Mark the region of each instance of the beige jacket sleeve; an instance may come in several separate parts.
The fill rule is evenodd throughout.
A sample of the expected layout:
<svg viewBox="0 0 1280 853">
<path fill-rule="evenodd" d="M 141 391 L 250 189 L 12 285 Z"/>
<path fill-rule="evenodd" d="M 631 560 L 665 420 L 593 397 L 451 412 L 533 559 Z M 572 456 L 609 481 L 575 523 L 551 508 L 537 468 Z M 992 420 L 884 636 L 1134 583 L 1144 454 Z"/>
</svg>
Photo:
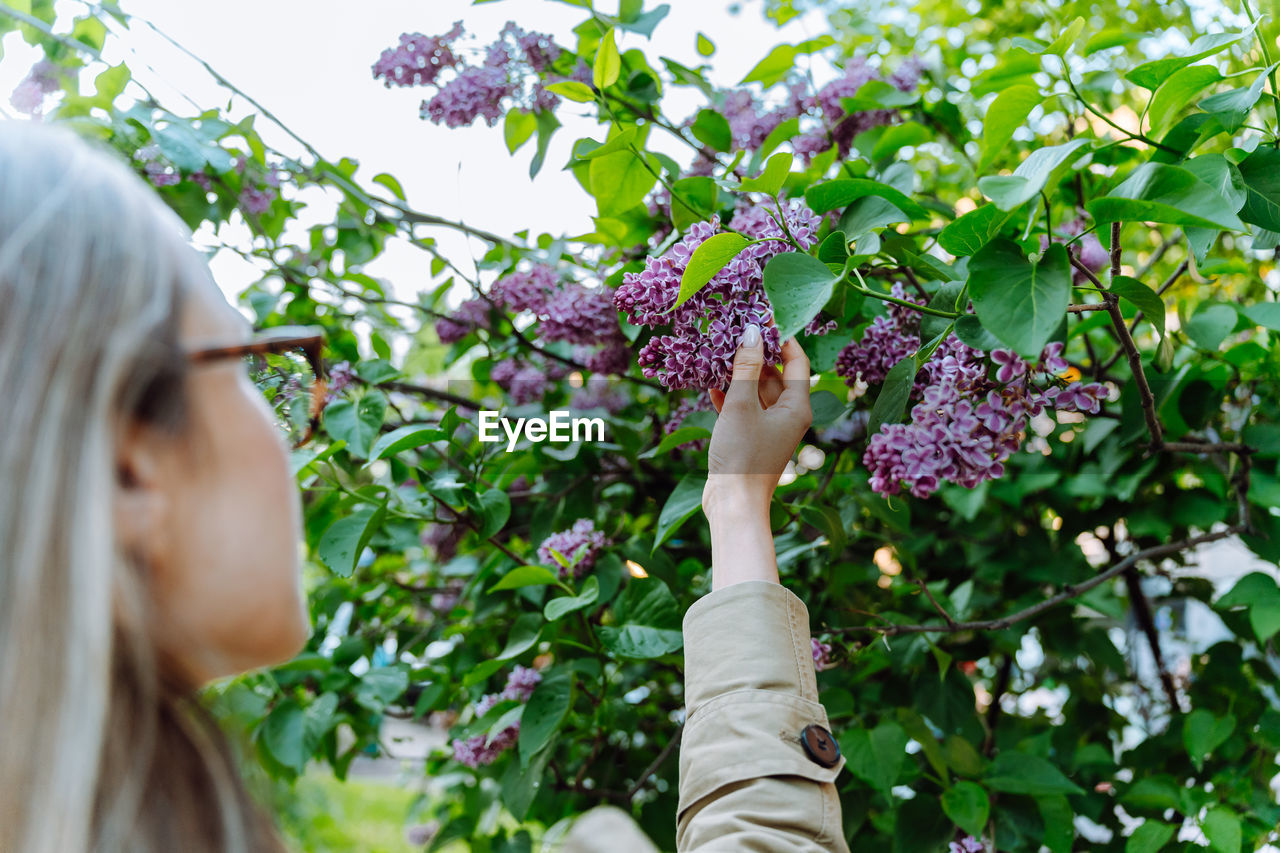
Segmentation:
<svg viewBox="0 0 1280 853">
<path fill-rule="evenodd" d="M 834 781 L 846 762 L 843 756 L 828 768 L 806 754 L 800 735 L 811 724 L 830 730 L 825 708 L 818 701 L 807 608 L 799 598 L 778 583 L 746 580 L 715 590 L 693 604 L 684 617 L 686 723 L 680 750 L 676 850 L 709 853 L 716 851 L 848 853 Z"/>
</svg>

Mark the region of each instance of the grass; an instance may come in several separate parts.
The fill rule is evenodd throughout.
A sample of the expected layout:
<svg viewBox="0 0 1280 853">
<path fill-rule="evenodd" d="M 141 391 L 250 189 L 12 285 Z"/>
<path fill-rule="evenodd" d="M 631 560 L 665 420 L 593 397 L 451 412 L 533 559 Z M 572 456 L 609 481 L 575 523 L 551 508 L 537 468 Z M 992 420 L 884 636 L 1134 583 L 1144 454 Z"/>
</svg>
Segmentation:
<svg viewBox="0 0 1280 853">
<path fill-rule="evenodd" d="M 405 837 L 405 822 L 416 793 L 395 786 L 377 782 L 350 780 L 342 783 L 325 770 L 309 773 L 298 780 L 281 817 L 281 825 L 292 848 L 300 853 L 420 853 L 422 848 L 409 845 Z"/>
</svg>

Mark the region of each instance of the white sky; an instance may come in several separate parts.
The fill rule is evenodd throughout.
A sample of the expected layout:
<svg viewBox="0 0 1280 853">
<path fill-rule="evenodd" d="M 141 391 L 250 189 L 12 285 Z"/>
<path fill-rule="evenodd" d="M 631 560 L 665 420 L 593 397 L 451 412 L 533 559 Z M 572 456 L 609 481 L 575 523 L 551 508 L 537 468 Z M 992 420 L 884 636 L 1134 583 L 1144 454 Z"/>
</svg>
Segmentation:
<svg viewBox="0 0 1280 853">
<path fill-rule="evenodd" d="M 399 178 L 413 207 L 505 235 L 525 229 L 557 235 L 590 232 L 594 202 L 562 167 L 574 140 L 585 135 L 602 136 L 602 127 L 587 117 L 586 106 L 565 101 L 557 113 L 564 126 L 555 136 L 542 172 L 531 182 L 527 176 L 533 141 L 511 157 L 504 146 L 501 124 L 450 130 L 417 118 L 425 87 L 386 89 L 370 72 L 382 49 L 395 45 L 401 32 L 441 33 L 459 18 L 477 38 L 466 44 L 479 51 L 509 19 L 526 29 L 550 33 L 558 43 L 571 49 L 577 44 L 571 29 L 585 17 L 585 10 L 552 0 L 506 0 L 473 5 L 463 0 L 382 0 L 360 4 L 330 0 L 217 1 L 121 0 L 125 11 L 149 20 L 257 100 L 332 161 L 347 156 L 361 162 L 357 177 L 367 187 L 373 176 L 386 170 Z M 824 20 L 814 13 L 778 31 L 764 18 L 759 0 L 746 0 L 739 15 L 730 15 L 727 0 L 671 0 L 671 11 L 648 42 L 637 34 L 620 32 L 620 48 L 642 47 L 655 65 L 664 54 L 692 67 L 702 61 L 695 49 L 696 33 L 705 31 L 717 44 L 712 83 L 731 87 L 778 42 L 801 40 L 823 32 Z M 185 94 L 204 107 L 228 106 L 229 96 L 201 66 L 139 24 L 130 36 L 108 40 L 106 59 L 125 62 L 170 110 L 193 113 Z M 407 296 L 428 283 L 426 254 L 402 244 L 393 244 L 366 271 L 389 280 L 398 295 Z M 15 33 L 4 38 L 5 56 L 0 63 L 0 104 L 26 72 L 36 55 Z M 234 294 L 258 276 L 240 259 L 224 251 L 212 265 L 227 294 Z M 679 121 L 705 102 L 695 89 L 672 87 L 664 104 L 667 115 Z M 444 254 L 467 270 L 472 250 L 456 233 L 436 230 Z M 303 156 L 298 145 L 263 118 L 255 125 L 268 143 L 290 155 Z M 655 131 L 651 146 L 687 162 L 689 149 Z M 231 116 L 237 119 L 254 111 L 240 98 L 230 98 Z M 85 6 L 77 0 L 61 0 L 60 10 L 80 14 Z M 601 12 L 616 12 L 613 0 L 598 0 Z M 223 239 L 239 241 L 246 235 L 224 230 Z"/>
</svg>

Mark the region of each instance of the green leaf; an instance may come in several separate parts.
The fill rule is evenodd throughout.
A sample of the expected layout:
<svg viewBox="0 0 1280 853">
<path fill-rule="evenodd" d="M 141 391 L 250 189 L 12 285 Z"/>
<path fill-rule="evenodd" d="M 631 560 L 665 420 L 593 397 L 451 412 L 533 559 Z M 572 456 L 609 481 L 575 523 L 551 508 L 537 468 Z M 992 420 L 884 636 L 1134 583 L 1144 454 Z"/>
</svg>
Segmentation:
<svg viewBox="0 0 1280 853">
<path fill-rule="evenodd" d="M 974 255 L 985 246 L 997 235 L 1012 216 L 1011 212 L 1003 210 L 995 204 L 985 204 L 958 218 L 943 228 L 938 237 L 939 243 L 946 251 L 958 257 Z"/>
<path fill-rule="evenodd" d="M 745 192 L 762 192 L 772 196 L 777 196 L 786 180 L 793 162 L 793 154 L 786 152 L 771 155 L 761 175 L 755 178 L 745 178 L 741 184 L 741 190 Z"/>
<path fill-rule="evenodd" d="M 1109 290 L 1130 302 L 1143 312 L 1144 316 L 1155 328 L 1159 336 L 1163 337 L 1165 333 L 1165 307 L 1162 299 L 1149 286 L 1134 278 L 1126 276 L 1113 276 Z"/>
<path fill-rule="evenodd" d="M 653 551 L 664 542 L 690 517 L 700 509 L 702 493 L 706 480 L 706 474 L 695 471 L 685 475 L 672 492 L 660 513 L 654 537 Z"/>
<path fill-rule="evenodd" d="M 1250 609 L 1250 623 L 1259 642 L 1264 643 L 1280 629 L 1280 604 L 1274 603 L 1256 603 Z"/>
<path fill-rule="evenodd" d="M 694 122 L 690 128 L 695 138 L 712 148 L 719 151 L 731 151 L 733 144 L 731 128 L 726 118 L 720 113 L 711 109 L 701 109 L 697 115 Z"/>
<path fill-rule="evenodd" d="M 1206 350 L 1216 351 L 1238 322 L 1239 314 L 1233 306 L 1223 303 L 1202 303 L 1184 327 L 1185 334 L 1197 345 Z"/>
<path fill-rule="evenodd" d="M 1213 604 L 1216 609 L 1225 610 L 1240 606 L 1247 606 L 1261 601 L 1271 603 L 1280 602 L 1280 589 L 1272 577 L 1262 572 L 1251 572 L 1243 577 L 1226 593 Z"/>
<path fill-rule="evenodd" d="M 621 70 L 621 59 L 616 44 L 615 31 L 611 29 L 605 33 L 598 46 L 593 68 L 593 82 L 596 88 L 602 90 L 608 87 L 617 81 Z"/>
<path fill-rule="evenodd" d="M 1172 838 L 1176 830 L 1174 826 L 1147 819 L 1128 839 L 1125 846 L 1125 853 L 1158 853 Z"/>
<path fill-rule="evenodd" d="M 638 455 L 638 458 L 652 458 L 666 453 L 678 446 L 710 436 L 712 432 L 703 426 L 682 426 L 665 436 L 658 445 Z"/>
<path fill-rule="evenodd" d="M 425 427 L 418 425 L 407 425 L 380 436 L 370 449 L 368 462 L 362 467 L 368 468 L 373 462 L 406 450 L 420 447 L 434 441 L 446 439 L 444 431 L 436 427 Z"/>
<path fill-rule="evenodd" d="M 770 132 L 758 150 L 758 156 L 767 157 L 783 142 L 789 140 L 800 133 L 799 119 L 794 117 L 782 122 Z"/>
<path fill-rule="evenodd" d="M 1243 307 L 1242 310 L 1248 319 L 1265 328 L 1275 331 L 1280 331 L 1280 303 L 1273 302 L 1271 303 L 1261 303 Z"/>
<path fill-rule="evenodd" d="M 641 151 L 639 156 L 630 150 L 623 150 L 590 160 L 589 181 L 592 195 L 597 199 L 599 216 L 606 217 L 617 215 L 641 203 L 646 195 L 656 183 L 659 164 L 654 155 Z"/>
<path fill-rule="evenodd" d="M 910 394 L 918 367 L 915 354 L 904 358 L 892 367 L 886 376 L 869 416 L 867 435 L 874 435 L 883 424 L 900 422 L 905 414 Z"/>
<path fill-rule="evenodd" d="M 518 821 L 524 820 L 534 799 L 541 788 L 546 769 L 554 749 L 554 739 L 529 759 L 526 766 L 522 766 L 522 762 L 514 761 L 509 762 L 500 782 L 501 800 L 507 811 Z M 428 851 L 436 851 L 448 846 L 451 840 L 462 840 L 470 837 L 467 821 L 475 822 L 473 818 L 453 819 L 436 838 Z M 464 829 L 461 835 L 450 836 L 449 831 L 452 826 L 460 826 Z"/>
<path fill-rule="evenodd" d="M 1042 843 L 1052 853 L 1070 853 L 1075 836 L 1074 825 L 1074 816 L 1068 800 L 1062 795 L 1036 797 L 1036 799 L 1045 827 Z"/>
<path fill-rule="evenodd" d="M 1220 718 L 1206 709 L 1196 709 L 1184 719 L 1182 735 L 1184 745 L 1198 771 L 1202 768 L 1205 757 L 1209 755 L 1230 737 L 1236 726 L 1236 718 L 1230 714 Z"/>
<path fill-rule="evenodd" d="M 1219 853 L 1241 853 L 1242 837 L 1242 828 L 1240 818 L 1227 806 L 1215 806 L 1206 813 L 1201 825 L 1210 843 L 1210 849 Z"/>
<path fill-rule="evenodd" d="M 590 86 L 578 81 L 569 80 L 549 84 L 545 87 L 547 91 L 572 101 L 581 103 L 590 102 L 595 99 L 595 95 Z"/>
<path fill-rule="evenodd" d="M 978 188 L 1000 208 L 1007 211 L 1012 211 L 1043 191 L 1059 171 L 1082 156 L 1079 152 L 1081 148 L 1089 146 L 1091 142 L 1085 138 L 1078 138 L 1063 144 L 1036 149 L 1015 169 L 1012 175 L 983 177 L 978 180 Z"/>
<path fill-rule="evenodd" d="M 1176 72 L 1157 88 L 1151 102 L 1148 112 L 1151 134 L 1159 138 L 1160 131 L 1165 130 L 1196 95 L 1224 79 L 1214 65 L 1191 65 Z"/>
<path fill-rule="evenodd" d="M 672 185 L 674 192 L 671 204 L 672 222 L 678 230 L 684 231 L 693 223 L 706 220 L 711 212 L 715 211 L 719 202 L 719 188 L 714 179 L 702 176 L 695 176 L 675 181 Z"/>
<path fill-rule="evenodd" d="M 763 280 L 765 291 L 773 307 L 780 340 L 784 341 L 800 332 L 821 310 L 831 297 L 835 284 L 839 279 L 826 264 L 807 254 L 796 252 L 789 252 L 773 256 L 764 267 Z"/>
<path fill-rule="evenodd" d="M 613 125 L 605 142 L 585 153 L 580 155 L 580 159 L 591 160 L 621 151 L 629 151 L 639 140 L 642 144 L 643 140 L 640 136 L 640 128 L 635 125 Z"/>
<path fill-rule="evenodd" d="M 1071 272 L 1066 249 L 1061 244 L 1053 243 L 1037 263 L 1031 263 L 1014 242 L 1001 238 L 993 241 L 971 258 L 969 269 L 969 293 L 981 324 L 1008 346 L 1026 357 L 1037 358 L 1063 318 L 1070 298 Z"/>
<path fill-rule="evenodd" d="M 524 708 L 518 739 L 518 748 L 521 765 L 527 766 L 531 757 L 550 742 L 563 723 L 571 705 L 573 681 L 571 670 L 560 669 L 544 673 L 542 679 L 535 688 Z"/>
<path fill-rule="evenodd" d="M 608 652 L 617 657 L 633 659 L 649 659 L 678 651 L 683 645 L 679 604 L 664 582 L 655 578 L 632 578 L 613 605 L 614 625 L 596 626 L 596 633 Z"/>
<path fill-rule="evenodd" d="M 1223 196 L 1187 169 L 1161 163 L 1147 162 L 1134 169 L 1125 180 L 1105 197 L 1093 199 L 1085 206 L 1099 224 L 1117 221 L 1149 221 L 1185 226 L 1209 227 L 1240 231 L 1246 229 Z"/>
<path fill-rule="evenodd" d="M 1007 145 L 1013 137 L 1014 131 L 1024 123 L 1032 109 L 1041 103 L 1042 97 L 1038 86 L 1025 84 L 1010 86 L 999 94 L 989 107 L 983 125 L 982 154 L 978 169 L 986 169 L 994 159 L 1005 151 Z"/>
<path fill-rule="evenodd" d="M 806 201 L 814 212 L 820 214 L 845 206 L 859 199 L 869 196 L 881 197 L 913 219 L 929 219 L 930 215 L 919 205 L 911 200 L 899 190 L 885 184 L 869 179 L 842 179 L 821 183 L 811 187 L 805 193 Z"/>
<path fill-rule="evenodd" d="M 517 109 L 512 109 L 507 112 L 504 122 L 504 140 L 509 152 L 513 154 L 533 135 L 537 128 L 537 119 L 532 113 Z"/>
<path fill-rule="evenodd" d="M 715 45 L 707 36 L 699 32 L 696 39 L 696 48 L 699 55 L 706 57 L 712 56 L 715 52 Z"/>
<path fill-rule="evenodd" d="M 340 399 L 324 407 L 323 425 L 327 433 L 333 438 L 345 441 L 349 452 L 358 458 L 368 458 L 373 441 L 379 437 L 387 405 L 386 398 L 379 392 L 369 392 L 358 400 Z"/>
<path fill-rule="evenodd" d="M 501 530 L 509 519 L 511 514 L 511 503 L 506 493 L 500 489 L 490 489 L 478 495 L 478 504 L 477 511 L 481 518 L 481 524 L 477 534 L 481 538 L 487 539 Z"/>
<path fill-rule="evenodd" d="M 1248 191 L 1238 167 L 1218 152 L 1199 156 L 1184 162 L 1183 166 L 1198 178 L 1217 192 L 1227 203 L 1231 210 L 1238 212 L 1248 199 Z"/>
<path fill-rule="evenodd" d="M 525 613 L 518 617 L 509 634 L 506 646 L 496 659 L 501 660 L 509 660 L 519 656 L 536 645 L 544 622 L 543 615 L 536 613 Z"/>
<path fill-rule="evenodd" d="M 1237 165 L 1247 193 L 1247 200 L 1238 213 L 1241 220 L 1271 231 L 1280 231 L 1280 150 L 1260 146 Z"/>
<path fill-rule="evenodd" d="M 1079 37 L 1085 26 L 1085 19 L 1077 16 L 1058 36 L 1045 50 L 1046 53 L 1062 56 L 1066 53 Z"/>
<path fill-rule="evenodd" d="M 1240 31 L 1207 34 L 1198 38 L 1191 44 L 1189 54 L 1179 57 L 1166 57 L 1141 64 L 1125 74 L 1126 78 L 1135 84 L 1154 91 L 1175 72 L 1201 59 L 1216 53 L 1252 33 L 1256 23 Z"/>
<path fill-rule="evenodd" d="M 752 242 L 742 235 L 734 232 L 725 232 L 713 235 L 698 246 L 689 259 L 682 275 L 680 290 L 672 310 L 681 305 L 700 290 L 745 248 Z"/>
<path fill-rule="evenodd" d="M 901 725 L 892 721 L 883 721 L 872 730 L 855 729 L 841 740 L 841 751 L 846 757 L 849 770 L 886 795 L 890 788 L 896 783 L 905 759 L 908 737 Z"/>
<path fill-rule="evenodd" d="M 354 694 L 356 703 L 376 713 L 380 713 L 403 695 L 408 686 L 409 680 L 407 671 L 400 667 L 379 667 L 370 670 L 362 676 Z"/>
<path fill-rule="evenodd" d="M 551 110 L 543 110 L 536 113 L 538 138 L 535 155 L 530 161 L 529 172 L 530 179 L 534 178 L 539 172 L 544 164 L 550 141 L 555 132 L 561 125 Z"/>
<path fill-rule="evenodd" d="M 586 579 L 579 594 L 562 596 L 549 600 L 544 609 L 544 615 L 547 621 L 552 622 L 558 621 L 563 616 L 591 605 L 596 602 L 599 596 L 599 582 L 595 576 L 591 576 Z"/>
<path fill-rule="evenodd" d="M 559 583 L 559 576 L 549 568 L 538 565 L 528 565 L 515 568 L 508 572 L 495 584 L 488 589 L 490 593 L 497 591 L 508 590 L 530 586 L 549 585 Z"/>
<path fill-rule="evenodd" d="M 127 65 L 121 63 L 120 65 L 109 67 L 97 75 L 94 80 L 95 94 L 94 103 L 106 110 L 110 111 L 115 99 L 122 94 L 131 78 L 131 73 Z M 199 162 L 194 168 L 199 169 L 208 162 L 208 157 L 204 153 L 200 153 L 181 167 L 190 169 L 192 163 Z M 175 146 L 175 141 L 167 128 L 162 137 L 171 137 L 161 144 L 161 148 L 164 152 L 166 143 L 171 149 Z M 203 146 L 195 145 L 197 150 Z M 174 165 L 180 165 L 176 159 Z M 183 153 L 185 161 L 186 148 Z"/>
<path fill-rule="evenodd" d="M 1055 766 L 1043 758 L 1030 754 L 1011 751 L 1002 751 L 996 757 L 988 771 L 985 781 L 988 788 L 992 790 L 1036 797 L 1060 794 L 1084 794 L 1084 790 L 1071 781 Z"/>
<path fill-rule="evenodd" d="M 783 44 L 775 47 L 765 58 L 755 65 L 738 84 L 743 85 L 754 82 L 760 82 L 764 88 L 768 88 L 781 80 L 794 70 L 796 56 L 815 52 L 836 43 L 831 35 L 824 35 L 795 45 Z"/>
<path fill-rule="evenodd" d="M 259 735 L 262 744 L 273 759 L 283 766 L 298 774 L 304 771 L 309 756 L 305 743 L 305 732 L 306 722 L 303 710 L 294 699 L 285 699 L 277 704 L 263 722 L 259 730 Z"/>
<path fill-rule="evenodd" d="M 336 521 L 325 530 L 316 548 L 317 555 L 323 564 L 339 577 L 349 577 L 353 572 L 359 557 L 384 517 L 386 505 L 382 504 L 377 509 L 363 509 Z"/>
<path fill-rule="evenodd" d="M 984 836 L 990 810 L 990 805 L 988 796 L 981 786 L 969 781 L 960 781 L 943 793 L 941 801 L 944 812 L 950 820 L 966 832 L 976 837 Z"/>
<path fill-rule="evenodd" d="M 1262 90 L 1268 74 L 1277 66 L 1273 64 L 1259 74 L 1251 85 L 1212 95 L 1199 103 L 1200 109 L 1215 116 L 1224 129 L 1229 133 L 1233 133 L 1243 125 L 1248 115 L 1261 96 Z"/>
</svg>

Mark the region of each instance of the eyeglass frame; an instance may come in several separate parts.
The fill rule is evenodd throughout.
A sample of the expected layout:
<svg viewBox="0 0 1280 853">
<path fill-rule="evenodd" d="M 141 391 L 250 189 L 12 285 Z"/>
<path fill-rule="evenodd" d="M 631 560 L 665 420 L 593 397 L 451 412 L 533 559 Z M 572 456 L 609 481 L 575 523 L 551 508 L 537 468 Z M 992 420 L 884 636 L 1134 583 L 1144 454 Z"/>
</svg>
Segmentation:
<svg viewBox="0 0 1280 853">
<path fill-rule="evenodd" d="M 295 330 L 286 331 L 279 328 L 254 334 L 254 339 L 244 344 L 197 349 L 185 352 L 186 357 L 197 364 L 249 355 L 281 354 L 300 348 L 304 353 L 315 377 L 311 392 L 308 427 L 304 436 L 293 444 L 293 449 L 297 449 L 307 444 L 318 430 L 321 415 L 327 400 L 328 373 L 325 369 L 322 354 L 325 337 L 322 333 L 298 334 Z"/>
</svg>

